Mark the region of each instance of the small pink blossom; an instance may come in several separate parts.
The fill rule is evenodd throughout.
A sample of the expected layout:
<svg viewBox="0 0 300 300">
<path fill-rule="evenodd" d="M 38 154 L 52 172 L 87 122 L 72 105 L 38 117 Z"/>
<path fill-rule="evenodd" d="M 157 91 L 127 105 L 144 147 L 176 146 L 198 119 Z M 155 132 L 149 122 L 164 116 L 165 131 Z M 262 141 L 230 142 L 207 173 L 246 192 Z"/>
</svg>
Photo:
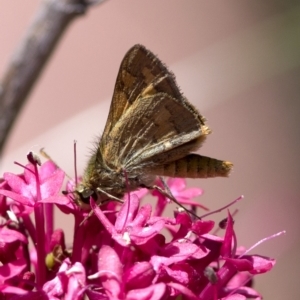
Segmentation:
<svg viewBox="0 0 300 300">
<path fill-rule="evenodd" d="M 79 300 L 87 297 L 91 300 L 158 300 L 193 299 L 206 300 L 227 299 L 237 300 L 249 298 L 261 299 L 261 295 L 249 285 L 255 276 L 270 271 L 276 263 L 274 259 L 257 255 L 250 255 L 245 249 L 238 247 L 233 218 L 229 211 L 224 227 L 224 235 L 218 236 L 212 233 L 216 223 L 207 219 L 197 219 L 182 209 L 175 211 L 173 217 L 164 217 L 163 212 L 170 200 L 158 191 L 152 193 L 157 200 L 155 206 L 148 203 L 141 205 L 141 200 L 149 191 L 144 188 L 125 195 L 123 204 L 112 202 L 99 206 L 90 198 L 90 204 L 93 211 L 91 216 L 73 201 L 74 182 L 68 181 L 65 196 L 60 192 L 65 174 L 49 161 L 38 167 L 33 155 L 28 155 L 30 163 L 25 166 L 23 174 L 4 173 L 4 178 L 0 183 L 0 213 L 1 217 L 0 236 L 0 297 L 9 300 L 17 299 L 50 300 Z M 193 199 L 202 194 L 202 190 L 195 188 L 186 188 L 185 179 L 172 178 L 167 182 L 172 194 L 181 205 L 207 209 Z M 64 213 L 74 215 L 74 232 L 72 244 L 66 246 L 64 228 L 54 228 L 53 211 L 54 204 Z"/>
<path fill-rule="evenodd" d="M 56 168 L 54 164 L 50 160 L 41 166 L 39 173 L 40 183 L 41 199 L 37 199 L 37 195 L 36 176 L 34 170 L 33 164 L 28 164 L 24 170 L 24 174 L 20 175 L 16 175 L 11 173 L 4 173 L 4 179 L 7 183 L 11 190 L 1 190 L 0 193 L 5 196 L 9 197 L 14 200 L 26 206 L 34 207 L 37 201 L 41 201 L 44 203 L 66 203 L 66 197 L 56 196 L 60 190 L 64 177 L 64 172 Z"/>
</svg>

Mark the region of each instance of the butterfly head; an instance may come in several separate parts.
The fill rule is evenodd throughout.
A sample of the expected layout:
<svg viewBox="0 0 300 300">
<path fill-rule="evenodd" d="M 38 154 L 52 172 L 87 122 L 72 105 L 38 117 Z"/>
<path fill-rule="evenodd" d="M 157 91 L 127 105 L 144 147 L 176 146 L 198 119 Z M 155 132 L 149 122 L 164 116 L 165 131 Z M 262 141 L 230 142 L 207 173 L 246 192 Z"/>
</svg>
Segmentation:
<svg viewBox="0 0 300 300">
<path fill-rule="evenodd" d="M 97 196 L 95 192 L 87 187 L 84 186 L 80 184 L 76 189 L 76 191 L 75 192 L 77 197 L 76 198 L 80 201 L 78 202 L 83 202 L 85 204 L 89 204 L 90 200 L 90 197 L 95 198 L 97 198 Z"/>
</svg>

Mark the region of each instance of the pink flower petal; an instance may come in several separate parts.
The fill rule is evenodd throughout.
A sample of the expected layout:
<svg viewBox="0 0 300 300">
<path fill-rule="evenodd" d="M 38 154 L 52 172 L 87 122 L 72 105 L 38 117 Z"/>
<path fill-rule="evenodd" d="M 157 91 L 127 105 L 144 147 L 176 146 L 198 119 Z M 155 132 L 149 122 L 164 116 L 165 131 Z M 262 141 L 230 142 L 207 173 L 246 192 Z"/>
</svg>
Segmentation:
<svg viewBox="0 0 300 300">
<path fill-rule="evenodd" d="M 112 235 L 118 235 L 118 234 L 114 226 L 113 225 L 104 214 L 101 209 L 100 209 L 98 205 L 96 205 L 95 201 L 91 200 L 90 203 L 93 210 L 95 214 L 101 222 L 107 231 Z"/>
<path fill-rule="evenodd" d="M 125 202 L 124 203 L 121 208 L 116 220 L 115 224 L 115 228 L 117 232 L 122 232 L 128 223 L 132 222 L 132 221 L 136 215 L 137 211 L 138 210 L 140 201 L 138 197 L 134 196 L 133 196 Z"/>
<path fill-rule="evenodd" d="M 152 210 L 152 206 L 149 204 L 145 204 L 147 205 L 142 206 L 138 211 L 135 218 L 130 222 L 130 226 L 135 227 L 143 227 L 147 222 L 150 218 Z"/>
<path fill-rule="evenodd" d="M 0 227 L 0 243 L 10 243 L 14 242 L 18 240 L 22 242 L 27 244 L 28 242 L 27 238 L 21 233 L 18 231 L 10 229 L 6 227 Z"/>
<path fill-rule="evenodd" d="M 167 183 L 169 187 L 172 191 L 173 193 L 173 190 L 180 191 L 184 190 L 186 186 L 186 182 L 185 179 L 181 178 L 169 178 L 168 182 Z"/>
<path fill-rule="evenodd" d="M 59 169 L 58 170 L 44 181 L 41 185 L 41 190 L 42 198 L 45 198 L 56 195 L 60 190 L 65 176 L 64 172 Z"/>
<path fill-rule="evenodd" d="M 130 199 L 132 196 L 136 197 L 141 200 L 148 192 L 148 189 L 146 188 L 141 188 L 136 191 L 130 193 Z M 124 199 L 124 203 L 129 198 L 128 193 L 126 193 L 123 199 Z"/>
<path fill-rule="evenodd" d="M 215 221 L 207 220 L 209 221 L 197 220 L 192 224 L 192 228 L 191 228 L 193 232 L 199 236 L 201 236 L 209 232 L 213 229 L 215 223 L 213 222 Z"/>
<path fill-rule="evenodd" d="M 165 223 L 162 219 L 154 224 L 148 227 L 131 227 L 127 228 L 130 238 L 134 244 L 138 245 L 145 244 L 148 240 L 152 238 L 159 232 L 164 228 Z"/>
<path fill-rule="evenodd" d="M 146 288 L 140 289 L 132 290 L 127 293 L 126 300 L 160 300 L 164 296 L 166 289 L 166 285 L 163 283 L 159 283 L 150 286 Z"/>
<path fill-rule="evenodd" d="M 191 217 L 185 212 L 178 212 L 180 213 L 176 213 L 176 223 L 182 225 L 183 225 L 189 229 L 191 227 L 192 223 Z"/>
<path fill-rule="evenodd" d="M 10 263 L 5 264 L 1 266 L 0 267 L 0 282 L 4 282 L 9 279 L 14 277 L 17 275 L 21 274 L 22 272 L 26 267 L 26 262 L 24 258 L 20 258 Z"/>
<path fill-rule="evenodd" d="M 18 202 L 23 205 L 33 207 L 35 204 L 35 202 L 32 197 L 27 197 L 17 193 L 7 190 L 0 190 L 0 194 L 1 194 L 14 200 Z"/>
<path fill-rule="evenodd" d="M 167 246 L 160 250 L 160 255 L 153 255 L 150 260 L 150 261 L 153 265 L 155 270 L 159 269 L 161 265 L 169 266 L 170 265 L 177 262 L 181 262 L 189 258 L 194 258 L 199 259 L 206 256 L 208 253 L 208 251 L 204 251 L 201 249 L 196 245 L 195 244 L 186 242 L 187 243 L 182 243 L 174 242 L 174 243 L 166 245 Z"/>
<path fill-rule="evenodd" d="M 170 288 L 171 287 L 179 292 L 183 295 L 187 297 L 187 299 L 192 300 L 199 300 L 199 298 L 189 289 L 185 286 L 174 282 L 170 282 L 167 284 Z"/>
<path fill-rule="evenodd" d="M 239 271 L 249 271 L 253 269 L 253 265 L 249 260 L 240 258 L 241 259 L 224 258 L 227 261 L 233 265 L 234 265 L 238 272 Z"/>
<path fill-rule="evenodd" d="M 253 270 L 249 272 L 252 274 L 261 274 L 270 271 L 274 266 L 277 260 L 266 257 L 257 255 L 252 255 L 251 258 L 253 261 Z"/>
<path fill-rule="evenodd" d="M 127 269 L 123 276 L 123 282 L 125 282 L 126 286 L 126 290 L 128 290 L 140 288 L 146 288 L 146 287 L 151 285 L 154 278 L 156 274 L 154 270 L 152 265 L 148 262 L 136 262 L 131 268 Z"/>
<path fill-rule="evenodd" d="M 66 272 L 70 266 L 71 265 L 69 259 L 66 259 L 62 264 L 60 267 L 56 277 L 53 279 L 45 283 L 43 287 L 43 291 L 46 292 L 48 296 L 55 297 L 59 297 L 63 296 L 67 288 L 68 281 L 68 277 L 66 274 Z"/>
<path fill-rule="evenodd" d="M 110 298 L 115 299 L 119 299 L 121 292 L 122 277 L 123 271 L 123 266 L 121 262 L 119 257 L 116 252 L 111 246 L 103 245 L 99 252 L 98 265 L 98 269 L 100 272 L 100 278 L 103 286 Z"/>
<path fill-rule="evenodd" d="M 40 291 L 30 292 L 26 291 L 26 294 L 18 294 L 18 290 L 20 290 L 21 289 L 14 287 L 15 291 L 12 290 L 12 286 L 11 288 L 10 286 L 11 290 L 10 292 L 16 295 L 8 299 L 11 300 L 60 300 L 59 298 L 48 296 L 44 291 Z"/>
<path fill-rule="evenodd" d="M 197 188 L 191 188 L 187 189 L 183 191 L 181 191 L 180 196 L 181 199 L 187 199 L 194 198 L 203 194 L 203 191 L 201 189 Z"/>
<path fill-rule="evenodd" d="M 24 295 L 28 293 L 28 291 L 20 288 L 18 287 L 11 286 L 6 284 L 0 284 L 0 292 L 4 294 L 12 294 L 19 295 L 15 297 L 18 297 L 20 300 L 20 295 Z M 25 299 L 23 296 L 21 299 Z M 6 299 L 5 295 L 4 298 L 2 299 Z M 8 299 L 12 299 L 11 297 Z M 29 299 L 28 297 L 27 299 Z"/>
<path fill-rule="evenodd" d="M 67 292 L 65 295 L 64 299 L 67 300 L 74 300 L 78 299 L 78 300 L 82 299 L 82 295 L 84 291 L 84 287 L 86 284 L 86 277 L 85 270 L 81 263 L 77 262 L 69 269 L 68 269 L 66 273 L 69 277 Z"/>
<path fill-rule="evenodd" d="M 232 241 L 234 232 L 233 229 L 233 220 L 231 215 L 228 210 L 227 225 L 223 244 L 221 248 L 221 253 L 222 257 L 232 257 Z"/>
<path fill-rule="evenodd" d="M 228 300 L 244 300 L 248 299 L 244 296 L 239 294 L 235 294 L 228 296 L 224 298 L 221 299 Z"/>
<path fill-rule="evenodd" d="M 39 173 L 40 179 L 42 183 L 44 182 L 56 172 L 62 172 L 64 173 L 61 169 L 57 168 L 57 166 L 50 160 L 47 161 L 41 165 L 40 170 L 39 168 Z"/>
<path fill-rule="evenodd" d="M 165 265 L 164 269 L 174 282 L 178 282 L 185 285 L 189 284 L 190 279 L 191 279 L 189 275 L 190 275 L 186 270 L 186 268 L 182 268 L 181 265 L 184 265 L 184 263 L 175 264 L 171 266 L 173 267 L 166 267 Z M 188 267 L 191 269 L 189 265 L 186 264 L 186 267 Z"/>
<path fill-rule="evenodd" d="M 35 189 L 30 189 L 24 180 L 20 175 L 16 175 L 8 172 L 3 174 L 4 178 L 12 190 L 13 191 L 16 193 L 21 194 L 26 197 L 31 198 L 33 197 L 32 191 L 33 192 L 35 196 Z"/>
</svg>

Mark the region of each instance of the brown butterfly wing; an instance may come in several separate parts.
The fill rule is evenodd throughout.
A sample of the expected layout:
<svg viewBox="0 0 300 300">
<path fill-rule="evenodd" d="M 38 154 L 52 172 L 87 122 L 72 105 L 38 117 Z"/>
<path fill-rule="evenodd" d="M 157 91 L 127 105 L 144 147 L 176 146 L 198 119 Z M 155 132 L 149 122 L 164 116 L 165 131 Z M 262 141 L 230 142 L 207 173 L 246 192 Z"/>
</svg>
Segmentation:
<svg viewBox="0 0 300 300">
<path fill-rule="evenodd" d="M 185 158 L 190 152 L 198 149 L 210 131 L 204 122 L 204 118 L 199 113 L 180 92 L 173 75 L 161 61 L 152 53 L 141 45 L 136 45 L 127 52 L 122 62 L 117 79 L 108 119 L 100 144 L 101 157 L 105 165 L 111 169 L 116 170 L 124 169 L 131 173 L 136 169 L 141 169 L 152 174 L 171 176 L 180 176 L 180 173 L 187 177 L 206 177 L 208 173 L 213 174 L 210 170 L 217 169 L 222 161 L 193 156 L 193 160 L 189 157 Z M 201 167 L 194 166 L 189 176 L 189 170 L 182 168 L 184 162 L 187 169 L 196 163 Z M 176 160 L 180 160 L 181 172 L 176 173 Z M 223 174 L 217 171 L 215 176 L 223 176 L 228 173 L 231 166 Z M 206 165 L 213 166 L 208 168 Z"/>
<path fill-rule="evenodd" d="M 152 85 L 156 82 L 156 91 L 152 91 L 153 92 L 163 92 L 168 94 L 175 98 L 179 99 L 183 98 L 175 82 L 174 76 L 160 60 L 151 52 L 141 45 L 135 45 L 127 52 L 121 64 L 117 78 L 113 96 L 107 121 L 103 134 L 101 143 L 102 147 L 106 147 L 106 138 L 109 134 L 109 133 L 124 113 L 139 97 L 143 93 L 150 93 L 151 91 L 144 91 L 147 87 L 151 89 Z M 164 81 L 159 79 L 164 78 Z"/>
<path fill-rule="evenodd" d="M 128 167 L 139 164 L 157 154 L 159 158 L 160 152 L 165 152 L 171 149 L 201 136 L 203 132 L 204 123 L 203 119 L 197 111 L 183 96 L 180 92 L 173 75 L 161 61 L 152 53 L 144 47 L 140 45 L 135 45 L 126 54 L 121 64 L 117 79 L 107 123 L 100 144 L 102 156 L 107 165 L 114 169 L 122 167 Z M 183 153 L 179 155 L 173 156 L 173 161 L 177 156 L 182 157 Z"/>
<path fill-rule="evenodd" d="M 158 93 L 152 96 L 141 97 L 131 105 L 131 106 L 122 116 L 108 135 L 106 147 L 103 153 L 103 157 L 108 164 L 114 168 L 122 168 L 129 170 L 138 166 L 158 164 L 165 162 L 171 161 L 184 156 L 189 152 L 199 147 L 201 145 L 195 141 L 207 133 L 199 121 L 198 115 L 185 106 L 183 102 L 164 93 Z M 176 148 L 182 149 L 176 153 L 170 151 Z M 170 154 L 162 157 L 162 153 Z M 188 147 L 182 148 L 183 144 Z"/>
</svg>

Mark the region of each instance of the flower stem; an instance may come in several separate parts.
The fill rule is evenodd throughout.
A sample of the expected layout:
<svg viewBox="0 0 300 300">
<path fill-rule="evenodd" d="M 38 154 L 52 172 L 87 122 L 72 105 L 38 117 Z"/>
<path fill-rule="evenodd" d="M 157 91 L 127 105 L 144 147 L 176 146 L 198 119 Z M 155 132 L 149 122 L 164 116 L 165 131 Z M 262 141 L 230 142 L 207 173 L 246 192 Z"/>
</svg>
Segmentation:
<svg viewBox="0 0 300 300">
<path fill-rule="evenodd" d="M 22 215 L 23 222 L 26 229 L 34 245 L 36 245 L 36 230 L 34 225 L 31 219 L 28 215 L 24 215 L 23 217 Z"/>
<path fill-rule="evenodd" d="M 45 203 L 44 205 L 44 209 L 46 221 L 46 248 L 47 254 L 50 250 L 49 247 L 50 245 L 51 237 L 53 233 L 54 227 L 54 210 L 53 204 L 49 203 Z"/>
<path fill-rule="evenodd" d="M 37 268 L 36 273 L 37 285 L 38 289 L 42 287 L 46 280 L 46 272 L 45 259 L 46 255 L 45 250 L 45 228 L 44 223 L 45 225 L 44 209 L 43 204 L 38 203 L 41 199 L 40 181 L 39 176 L 37 164 L 34 164 L 36 179 L 36 204 L 34 208 L 35 221 L 36 227 L 36 240 L 37 262 Z"/>
<path fill-rule="evenodd" d="M 72 259 L 72 263 L 79 262 L 81 262 L 82 248 L 84 236 L 83 234 L 84 232 L 85 224 L 83 223 L 82 222 L 84 218 L 80 216 L 76 215 L 75 216 L 74 229 L 73 244 Z"/>
<path fill-rule="evenodd" d="M 40 205 L 36 207 L 35 206 L 34 212 L 35 216 L 36 230 L 37 235 L 36 237 L 37 265 L 37 271 L 36 269 L 37 277 L 37 285 L 38 287 L 42 287 L 42 286 L 45 281 L 46 277 L 45 270 L 46 272 L 45 265 L 45 236 L 44 223 L 45 221 L 43 211 L 43 207 L 44 206 Z"/>
</svg>

